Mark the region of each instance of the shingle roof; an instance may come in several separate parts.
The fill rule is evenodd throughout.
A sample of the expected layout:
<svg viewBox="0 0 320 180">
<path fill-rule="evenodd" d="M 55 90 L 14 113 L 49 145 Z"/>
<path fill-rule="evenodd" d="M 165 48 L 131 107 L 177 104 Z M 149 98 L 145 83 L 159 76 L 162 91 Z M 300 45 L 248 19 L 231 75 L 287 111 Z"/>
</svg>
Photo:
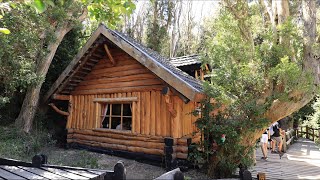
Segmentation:
<svg viewBox="0 0 320 180">
<path fill-rule="evenodd" d="M 170 63 L 174 65 L 176 67 L 186 66 L 188 65 L 201 64 L 200 57 L 200 56 L 196 54 L 194 55 L 190 55 L 178 57 L 171 58 L 169 59 Z"/>
<path fill-rule="evenodd" d="M 132 38 L 122 33 L 113 30 L 107 29 L 121 38 L 128 41 L 128 42 L 146 53 L 152 57 L 152 59 L 159 63 L 164 67 L 168 69 L 171 72 L 177 77 L 181 79 L 199 92 L 202 92 L 203 90 L 201 81 L 198 80 L 179 69 L 177 67 L 172 61 L 162 56 L 157 52 L 151 49 L 146 47 Z M 195 61 L 196 61 L 196 57 L 198 60 L 198 55 L 193 55 L 188 58 L 185 59 L 189 59 L 190 62 Z M 179 57 L 175 59 L 178 59 L 183 57 Z M 188 56 L 183 56 L 186 57 Z"/>
<path fill-rule="evenodd" d="M 190 76 L 173 65 L 168 59 L 163 57 L 156 52 L 144 46 L 133 39 L 123 34 L 113 30 L 108 29 L 107 27 L 101 24 L 95 32 L 91 36 L 88 41 L 58 78 L 44 97 L 44 101 L 47 101 L 53 93 L 69 94 L 80 82 L 76 74 L 79 72 L 83 75 L 84 72 L 87 74 L 92 71 L 86 67 L 86 71 L 81 72 L 85 65 L 89 65 L 88 61 L 92 56 L 92 52 L 95 52 L 97 48 L 101 46 L 107 40 L 120 48 L 130 55 L 160 78 L 165 82 L 190 100 L 196 100 L 198 97 L 203 95 L 202 82 Z"/>
</svg>

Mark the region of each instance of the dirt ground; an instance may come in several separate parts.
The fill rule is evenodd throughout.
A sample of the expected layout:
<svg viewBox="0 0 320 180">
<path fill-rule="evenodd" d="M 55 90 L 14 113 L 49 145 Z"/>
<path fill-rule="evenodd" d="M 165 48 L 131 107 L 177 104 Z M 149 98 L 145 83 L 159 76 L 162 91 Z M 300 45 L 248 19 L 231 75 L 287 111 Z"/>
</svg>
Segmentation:
<svg viewBox="0 0 320 180">
<path fill-rule="evenodd" d="M 53 147 L 42 149 L 42 153 L 47 155 L 49 164 L 61 165 L 91 168 L 112 170 L 114 165 L 120 160 L 123 161 L 126 168 L 127 174 L 127 179 L 153 179 L 161 175 L 166 172 L 164 168 L 159 166 L 156 166 L 144 163 L 137 162 L 137 161 L 115 156 L 86 151 L 86 150 L 69 149 L 65 149 Z M 184 173 L 186 179 L 210 179 L 209 177 L 195 169 L 190 169 Z"/>
</svg>

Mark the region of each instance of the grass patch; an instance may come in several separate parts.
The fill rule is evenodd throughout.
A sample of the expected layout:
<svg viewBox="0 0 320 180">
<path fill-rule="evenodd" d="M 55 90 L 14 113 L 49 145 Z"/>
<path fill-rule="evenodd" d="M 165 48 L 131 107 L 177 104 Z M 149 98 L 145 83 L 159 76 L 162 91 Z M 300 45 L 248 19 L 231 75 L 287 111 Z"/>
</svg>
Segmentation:
<svg viewBox="0 0 320 180">
<path fill-rule="evenodd" d="M 65 150 L 58 148 L 52 148 L 48 147 L 50 148 L 45 148 L 42 153 L 47 155 L 48 157 L 48 163 L 51 164 L 65 166 L 81 167 L 86 168 L 100 168 L 98 162 L 98 158 L 99 154 L 90 152 L 85 150 Z"/>
<path fill-rule="evenodd" d="M 11 126 L 5 126 L 7 127 L 0 126 L 0 157 L 10 158 L 15 159 L 27 161 L 31 161 L 31 159 L 35 154 L 39 153 L 42 147 L 49 146 L 55 143 L 55 142 L 51 140 L 51 136 L 48 132 L 39 130 L 36 130 L 29 134 L 22 133 L 16 129 L 13 125 L 9 125 Z"/>
</svg>

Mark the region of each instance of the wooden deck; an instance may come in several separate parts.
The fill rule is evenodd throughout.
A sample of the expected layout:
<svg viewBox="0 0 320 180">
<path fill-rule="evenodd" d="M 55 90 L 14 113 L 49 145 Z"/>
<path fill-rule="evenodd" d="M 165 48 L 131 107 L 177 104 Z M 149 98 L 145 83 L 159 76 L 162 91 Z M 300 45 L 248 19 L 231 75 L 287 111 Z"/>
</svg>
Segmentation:
<svg viewBox="0 0 320 180">
<path fill-rule="evenodd" d="M 11 159 L 4 158 L 0 158 L 0 180 L 6 179 L 7 180 L 14 180 L 37 179 L 60 179 L 83 180 L 95 179 L 99 180 L 102 179 L 106 180 L 117 179 L 121 179 L 126 178 L 125 169 L 123 163 L 119 161 L 114 167 L 114 170 L 109 170 L 91 169 L 75 167 L 65 166 L 59 166 L 55 165 L 45 164 L 47 161 L 47 157 L 44 155 L 37 155 L 32 158 L 32 163 Z M 38 163 L 39 157 L 46 159 L 41 159 Z"/>
<path fill-rule="evenodd" d="M 256 157 L 257 161 L 256 165 L 250 171 L 253 177 L 257 179 L 257 174 L 260 172 L 266 174 L 266 179 L 320 179 L 320 150 L 313 141 L 303 138 L 299 138 L 294 144 L 290 146 L 290 147 L 281 159 L 280 159 L 278 154 L 271 154 L 269 149 L 268 152 L 268 160 L 266 161 L 261 159 L 262 155 L 261 148 L 258 148 L 256 152 Z"/>
</svg>

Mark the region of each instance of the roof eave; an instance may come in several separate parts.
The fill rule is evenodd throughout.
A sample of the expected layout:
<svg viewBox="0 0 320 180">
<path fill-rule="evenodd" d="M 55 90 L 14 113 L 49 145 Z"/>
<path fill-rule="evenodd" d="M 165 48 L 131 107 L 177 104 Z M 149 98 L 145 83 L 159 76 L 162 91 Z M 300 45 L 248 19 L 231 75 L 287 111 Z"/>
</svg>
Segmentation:
<svg viewBox="0 0 320 180">
<path fill-rule="evenodd" d="M 106 29 L 105 28 L 105 27 L 100 25 L 95 32 L 93 32 L 86 44 L 81 49 L 71 62 L 54 83 L 44 97 L 43 100 L 44 103 L 48 101 L 52 94 L 56 93 L 56 92 L 59 87 L 63 82 L 66 78 L 66 76 L 70 73 L 72 69 L 78 65 L 80 65 L 79 61 L 82 57 L 93 44 L 101 34 L 102 30 Z"/>
<path fill-rule="evenodd" d="M 179 92 L 189 99 L 193 101 L 196 97 L 198 93 L 202 93 L 200 91 L 189 84 L 177 76 L 164 66 L 155 60 L 149 55 L 138 47 L 137 47 L 126 39 L 121 38 L 121 35 L 117 34 L 116 32 L 112 31 L 114 33 L 118 35 L 116 36 L 112 35 L 107 28 L 102 29 L 102 34 L 119 47 L 151 71 Z"/>
</svg>

